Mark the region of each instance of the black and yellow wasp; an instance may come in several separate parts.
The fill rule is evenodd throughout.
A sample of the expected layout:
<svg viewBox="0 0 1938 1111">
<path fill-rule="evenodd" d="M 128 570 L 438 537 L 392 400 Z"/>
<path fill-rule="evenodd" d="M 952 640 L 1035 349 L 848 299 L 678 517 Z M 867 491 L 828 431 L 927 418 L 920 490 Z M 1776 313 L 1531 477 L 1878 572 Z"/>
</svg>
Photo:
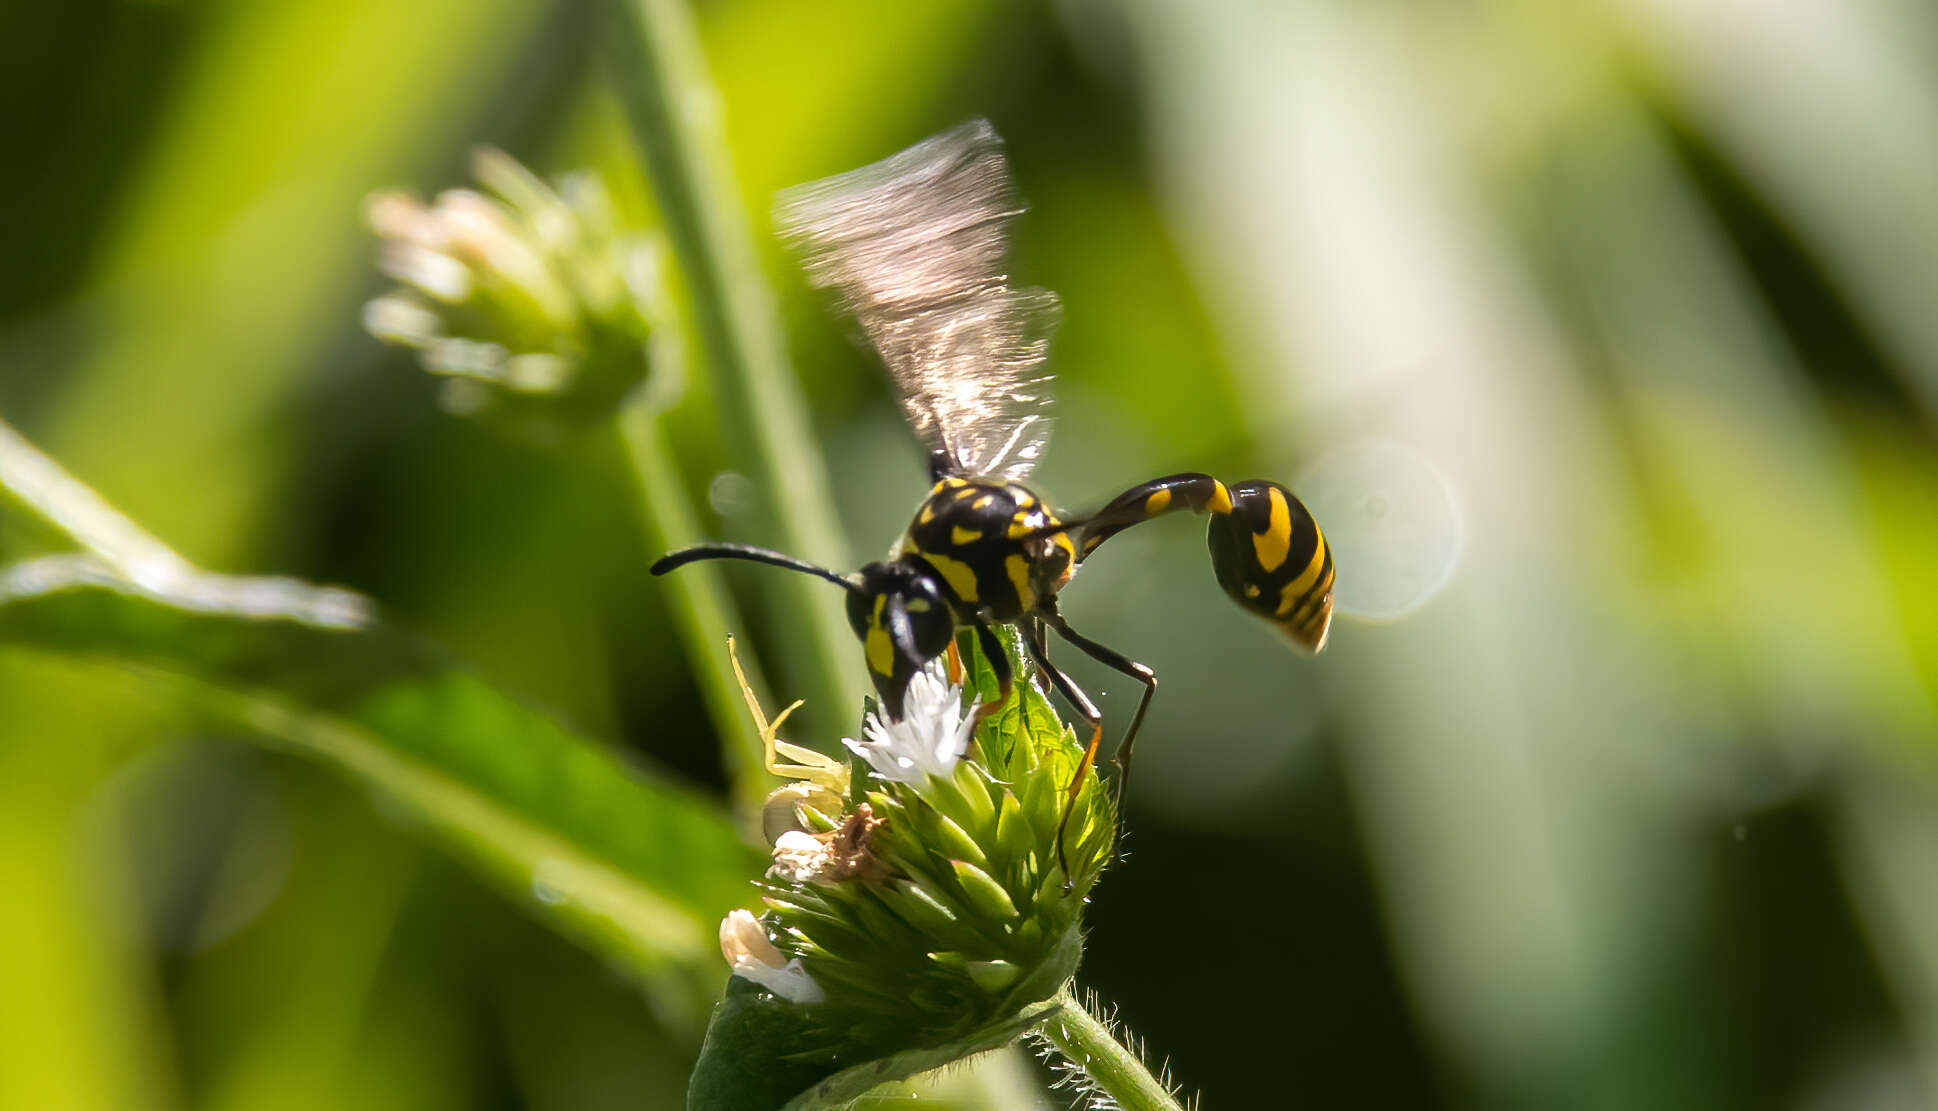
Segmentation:
<svg viewBox="0 0 1938 1111">
<path fill-rule="evenodd" d="M 1076 568 L 1113 535 L 1139 523 L 1183 509 L 1209 516 L 1208 543 L 1216 580 L 1240 606 L 1265 618 L 1308 652 L 1323 648 L 1333 614 L 1333 552 L 1307 509 L 1284 486 L 1261 480 L 1227 484 L 1205 473 L 1176 474 L 1139 484 L 1086 516 L 1063 516 L 1023 484 L 1048 439 L 1048 376 L 1039 372 L 1058 313 L 1057 297 L 1044 289 L 1010 288 L 1005 270 L 1008 226 L 1021 212 L 999 139 L 988 122 L 976 119 L 868 167 L 784 192 L 777 203 L 777 225 L 799 249 L 814 284 L 835 289 L 889 369 L 908 419 L 930 451 L 933 486 L 888 557 L 846 576 L 773 551 L 736 544 L 704 545 L 669 554 L 652 566 L 655 576 L 704 558 L 748 560 L 817 575 L 846 588 L 849 617 L 883 708 L 899 721 L 910 678 L 949 647 L 959 626 L 973 629 L 1008 698 L 1013 680 L 993 626 L 1014 624 L 1033 663 L 1092 728 L 1073 792 L 1096 758 L 1102 715 L 1090 698 L 1048 659 L 1048 631 L 1144 686 L 1115 758 L 1121 800 L 1136 736 L 1158 681 L 1151 669 L 1076 632 L 1059 612 L 1058 595 Z"/>
</svg>

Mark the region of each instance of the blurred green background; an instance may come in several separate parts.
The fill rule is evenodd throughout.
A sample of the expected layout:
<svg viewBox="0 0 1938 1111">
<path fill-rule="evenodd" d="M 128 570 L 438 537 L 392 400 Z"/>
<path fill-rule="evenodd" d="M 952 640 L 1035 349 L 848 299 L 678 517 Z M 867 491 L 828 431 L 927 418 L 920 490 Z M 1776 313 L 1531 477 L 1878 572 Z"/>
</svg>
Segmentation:
<svg viewBox="0 0 1938 1111">
<path fill-rule="evenodd" d="M 921 460 L 875 365 L 766 233 L 772 191 L 872 160 L 974 114 L 996 122 L 1032 211 L 1018 226 L 1017 275 L 1061 293 L 1058 430 L 1038 479 L 1077 509 L 1174 469 L 1295 479 L 1314 460 L 1368 439 L 1404 444 L 1442 467 L 1466 514 L 1466 557 L 1448 590 L 1404 623 L 1338 623 L 1325 657 L 1303 662 L 1220 598 L 1188 522 L 1128 533 L 1065 593 L 1072 624 L 1154 666 L 1164 683 L 1145 729 L 1125 860 L 1098 889 L 1083 976 L 1209 1106 L 1914 1108 L 1938 1101 L 1938 10 L 1919 0 L 1565 0 L 986 3 L 837 0 L 696 5 L 746 211 L 757 227 L 855 563 L 885 550 L 923 490 Z M 594 60 L 591 4 L 13 0 L 4 90 L 8 264 L 0 273 L 0 415 L 203 567 L 341 582 L 574 726 L 725 797 L 721 752 L 630 516 L 619 448 L 596 434 L 555 452 L 509 442 L 440 412 L 431 379 L 359 330 L 358 306 L 383 288 L 358 206 L 371 189 L 460 185 L 469 148 L 496 143 L 546 174 L 596 166 L 640 223 L 655 219 L 633 146 Z M 0 670 L 0 1108 L 677 1107 L 701 1029 L 476 880 L 365 793 L 304 762 L 185 729 L 167 701 L 117 671 L 6 649 Z M 674 421 L 676 451 L 709 536 L 748 532 L 702 367 Z M 785 618 L 736 574 L 755 645 Z M 0 517 L 0 557 L 42 553 L 51 539 Z M 1135 692 L 1075 660 L 1109 716 Z M 814 707 L 815 741 L 827 748 L 850 708 Z M 786 660 L 766 660 L 777 705 L 793 697 Z"/>
</svg>

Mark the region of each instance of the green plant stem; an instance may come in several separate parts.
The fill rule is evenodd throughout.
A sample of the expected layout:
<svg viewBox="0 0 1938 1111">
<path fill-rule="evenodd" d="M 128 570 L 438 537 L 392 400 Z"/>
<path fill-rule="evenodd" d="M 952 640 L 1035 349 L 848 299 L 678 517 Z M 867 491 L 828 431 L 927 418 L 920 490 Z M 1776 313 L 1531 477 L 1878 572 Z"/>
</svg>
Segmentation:
<svg viewBox="0 0 1938 1111">
<path fill-rule="evenodd" d="M 0 489 L 23 508 L 74 541 L 127 579 L 149 586 L 193 574 L 193 568 L 175 552 L 112 507 L 91 489 L 75 478 L 0 419 Z"/>
<path fill-rule="evenodd" d="M 1067 982 L 1054 999 L 1060 1006 L 1038 1031 L 1071 1062 L 1080 1068 L 1097 1088 L 1127 1111 L 1183 1111 L 1169 1088 L 1150 1072 L 1138 1055 L 1117 1040 L 1107 1025 L 1092 1014 L 1074 996 Z"/>
<path fill-rule="evenodd" d="M 707 707 L 723 743 L 735 807 L 745 823 L 757 823 L 762 804 L 775 783 L 764 768 L 764 745 L 752 722 L 728 659 L 726 641 L 736 623 L 734 603 L 717 568 L 702 562 L 665 577 L 666 596 Z M 649 551 L 666 551 L 699 543 L 702 539 L 694 513 L 658 424 L 660 417 L 648 404 L 635 400 L 620 413 L 620 431 L 636 484 L 638 516 Z M 751 686 L 758 692 L 766 689 L 754 659 L 742 662 Z"/>
<path fill-rule="evenodd" d="M 603 45 L 618 96 L 640 146 L 671 245 L 684 275 L 695 329 L 710 367 L 725 437 L 754 481 L 767 542 L 810 560 L 838 567 L 847 565 L 822 457 L 812 440 L 803 397 L 788 362 L 772 291 L 766 286 L 730 165 L 718 93 L 708 76 L 697 32 L 681 0 L 606 0 Z M 841 611 L 839 593 L 810 577 L 776 574 L 761 578 L 778 615 L 777 638 L 816 724 L 832 729 L 851 719 L 863 696 L 855 646 Z"/>
</svg>

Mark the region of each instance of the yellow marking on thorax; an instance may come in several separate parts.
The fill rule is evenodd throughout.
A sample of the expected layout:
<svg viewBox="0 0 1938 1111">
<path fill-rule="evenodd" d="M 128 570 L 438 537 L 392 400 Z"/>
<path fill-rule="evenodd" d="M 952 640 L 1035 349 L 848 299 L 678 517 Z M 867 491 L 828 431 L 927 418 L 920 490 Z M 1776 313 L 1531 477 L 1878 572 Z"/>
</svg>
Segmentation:
<svg viewBox="0 0 1938 1111">
<path fill-rule="evenodd" d="M 918 517 L 920 525 L 927 525 L 931 523 L 935 516 L 935 510 L 932 499 L 930 502 L 925 502 L 921 508 Z"/>
<path fill-rule="evenodd" d="M 943 555 L 919 551 L 918 556 L 929 563 L 947 582 L 959 599 L 967 603 L 979 603 L 976 575 L 966 563 Z"/>
<path fill-rule="evenodd" d="M 892 676 L 895 651 L 889 633 L 882 627 L 872 627 L 867 630 L 864 644 L 867 663 L 871 670 L 883 676 Z"/>
<path fill-rule="evenodd" d="M 992 503 L 994 499 L 994 495 L 985 493 L 971 503 L 971 509 L 980 510 L 985 508 Z"/>
<path fill-rule="evenodd" d="M 1292 527 L 1289 507 L 1282 492 L 1276 488 L 1267 488 L 1271 506 L 1267 530 L 1263 533 L 1254 533 L 1252 538 L 1258 563 L 1266 573 L 1274 572 L 1287 559 L 1292 532 Z"/>
<path fill-rule="evenodd" d="M 983 534 L 980 530 L 966 529 L 958 526 L 952 529 L 951 538 L 952 543 L 958 546 L 963 546 L 972 544 L 982 539 Z"/>
<path fill-rule="evenodd" d="M 1145 510 L 1148 516 L 1155 516 L 1165 512 L 1169 507 L 1173 496 L 1169 489 L 1161 489 L 1148 496 L 1145 505 Z"/>
<path fill-rule="evenodd" d="M 1076 567 L 1077 557 L 1074 545 L 1065 531 L 1054 535 L 1054 544 L 1064 552 L 1065 556 L 1061 570 L 1053 589 L 1059 589 L 1069 581 Z"/>
<path fill-rule="evenodd" d="M 1214 479 L 1214 488 L 1212 496 L 1207 503 L 1205 511 L 1219 515 L 1229 515 L 1232 511 L 1232 505 L 1228 488 L 1220 481 Z"/>
<path fill-rule="evenodd" d="M 1033 609 L 1035 604 L 1034 592 L 1031 587 L 1028 561 L 1021 553 L 1012 553 L 1006 558 L 1005 565 L 1010 580 L 1015 589 L 1022 609 L 1026 611 Z"/>
<path fill-rule="evenodd" d="M 1008 539 L 1022 539 L 1047 527 L 1049 522 L 1045 515 L 1039 512 L 1013 514 L 1006 531 Z"/>
</svg>

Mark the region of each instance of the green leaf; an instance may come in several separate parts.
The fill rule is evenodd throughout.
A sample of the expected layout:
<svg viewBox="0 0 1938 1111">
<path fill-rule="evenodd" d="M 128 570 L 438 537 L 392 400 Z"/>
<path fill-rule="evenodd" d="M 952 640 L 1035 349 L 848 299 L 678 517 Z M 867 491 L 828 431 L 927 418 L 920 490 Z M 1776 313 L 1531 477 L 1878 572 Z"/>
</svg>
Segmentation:
<svg viewBox="0 0 1938 1111">
<path fill-rule="evenodd" d="M 591 945 L 645 974 L 675 976 L 693 991 L 718 982 L 714 940 L 719 916 L 748 897 L 746 882 L 762 865 L 716 806 L 621 760 L 412 639 L 375 621 L 361 596 L 277 579 L 174 573 L 143 587 L 118 577 L 90 557 L 52 557 L 0 570 L 0 643 L 91 658 L 137 669 L 179 694 L 191 712 L 323 762 L 378 790 L 477 864 L 502 886 Z"/>
</svg>

